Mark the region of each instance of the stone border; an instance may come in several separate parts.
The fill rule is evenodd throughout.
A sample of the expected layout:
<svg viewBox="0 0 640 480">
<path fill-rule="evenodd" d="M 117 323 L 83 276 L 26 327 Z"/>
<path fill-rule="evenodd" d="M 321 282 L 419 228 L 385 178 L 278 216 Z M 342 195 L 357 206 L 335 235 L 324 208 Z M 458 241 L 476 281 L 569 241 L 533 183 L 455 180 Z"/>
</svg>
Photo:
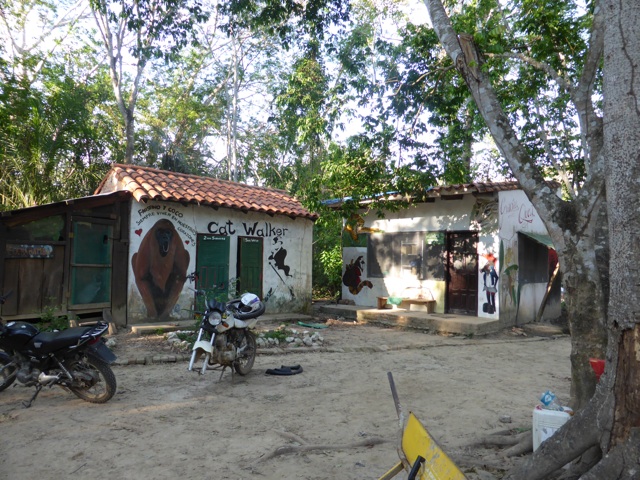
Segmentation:
<svg viewBox="0 0 640 480">
<path fill-rule="evenodd" d="M 392 351 L 415 349 L 416 350 L 424 350 L 432 348 L 458 346 L 498 344 L 520 342 L 551 341 L 568 337 L 568 335 L 554 335 L 546 337 L 520 338 L 484 341 L 482 340 L 471 340 L 464 343 L 443 342 L 437 345 L 412 345 L 396 346 L 390 347 L 385 345 L 354 347 L 327 347 L 321 346 L 282 348 L 277 347 L 264 349 L 265 348 L 257 348 L 257 355 L 282 355 L 306 353 L 382 353 Z M 113 364 L 118 366 L 137 365 L 148 365 L 168 363 L 186 362 L 190 361 L 191 353 L 180 353 L 176 354 L 152 355 L 141 355 L 135 358 L 125 359 L 118 358 Z"/>
</svg>

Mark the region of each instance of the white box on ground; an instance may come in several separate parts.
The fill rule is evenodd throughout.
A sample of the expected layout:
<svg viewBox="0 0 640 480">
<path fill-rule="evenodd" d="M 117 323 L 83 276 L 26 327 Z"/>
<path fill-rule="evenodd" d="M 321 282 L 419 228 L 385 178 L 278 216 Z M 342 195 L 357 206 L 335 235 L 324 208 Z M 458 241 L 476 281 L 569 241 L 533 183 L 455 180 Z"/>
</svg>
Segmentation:
<svg viewBox="0 0 640 480">
<path fill-rule="evenodd" d="M 537 407 L 533 409 L 533 451 L 537 450 L 541 443 L 550 437 L 563 425 L 569 420 L 570 414 L 564 411 L 548 410 Z"/>
</svg>

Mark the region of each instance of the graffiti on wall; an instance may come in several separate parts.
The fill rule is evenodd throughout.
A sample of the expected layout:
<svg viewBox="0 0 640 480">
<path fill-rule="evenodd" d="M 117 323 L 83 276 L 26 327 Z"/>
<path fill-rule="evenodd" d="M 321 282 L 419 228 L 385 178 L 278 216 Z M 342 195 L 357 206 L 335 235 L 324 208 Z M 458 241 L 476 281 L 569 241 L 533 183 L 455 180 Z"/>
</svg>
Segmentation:
<svg viewBox="0 0 640 480">
<path fill-rule="evenodd" d="M 491 314 L 496 313 L 496 295 L 498 292 L 498 282 L 499 278 L 495 266 L 496 258 L 492 253 L 488 253 L 483 255 L 487 260 L 481 271 L 483 280 L 483 290 L 486 295 L 486 301 L 483 305 L 483 312 Z"/>
<path fill-rule="evenodd" d="M 353 213 L 348 219 L 343 230 L 343 246 L 361 246 L 366 247 L 367 243 L 367 233 L 380 233 L 384 231 L 376 228 L 364 227 L 365 220 L 358 214 Z"/>
<path fill-rule="evenodd" d="M 503 239 L 502 241 L 501 239 L 500 248 L 501 269 L 504 264 L 501 275 L 502 281 L 502 289 L 507 295 L 511 306 L 515 306 L 517 308 L 519 301 L 518 270 L 519 266 L 518 266 L 514 248 L 512 245 L 505 247 Z"/>
<path fill-rule="evenodd" d="M 363 271 L 364 261 L 360 255 L 356 260 L 352 259 L 350 263 L 345 267 L 345 271 L 342 278 L 343 284 L 348 287 L 350 294 L 357 295 L 365 287 L 372 288 L 373 286 L 372 282 L 365 280 L 361 280 L 361 276 Z"/>
<path fill-rule="evenodd" d="M 519 224 L 532 224 L 537 217 L 537 212 L 531 203 L 527 202 L 519 202 L 515 197 L 500 204 L 500 214 L 504 217 L 511 217 Z"/>
<path fill-rule="evenodd" d="M 478 226 L 479 231 L 486 233 L 491 233 L 498 229 L 498 198 L 488 198 L 478 197 L 472 209 L 471 218 Z"/>
<path fill-rule="evenodd" d="M 292 299 L 295 299 L 294 289 L 288 284 L 288 277 L 294 277 L 290 273 L 291 267 L 286 263 L 287 251 L 284 247 L 284 244 L 280 237 L 275 237 L 273 241 L 273 246 L 268 259 L 270 265 L 278 277 L 283 286 L 288 289 Z M 274 291 L 273 286 L 267 294 L 266 300 L 273 295 Z"/>
<path fill-rule="evenodd" d="M 145 233 L 140 228 L 135 231 L 136 235 L 144 235 L 137 252 L 133 254 L 131 262 L 135 281 L 150 318 L 166 319 L 177 301 L 186 280 L 186 275 L 190 260 L 190 256 L 183 244 L 183 240 L 175 226 L 169 219 L 164 218 L 157 221 L 150 230 Z"/>
</svg>

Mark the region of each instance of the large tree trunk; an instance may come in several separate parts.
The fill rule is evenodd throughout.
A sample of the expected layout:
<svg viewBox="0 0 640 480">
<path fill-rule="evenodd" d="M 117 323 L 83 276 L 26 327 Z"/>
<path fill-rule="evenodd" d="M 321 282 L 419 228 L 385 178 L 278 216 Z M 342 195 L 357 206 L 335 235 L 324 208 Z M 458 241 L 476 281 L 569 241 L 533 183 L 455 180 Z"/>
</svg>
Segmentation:
<svg viewBox="0 0 640 480">
<path fill-rule="evenodd" d="M 603 223 L 600 214 L 604 204 L 604 180 L 602 176 L 601 135 L 601 123 L 592 118 L 592 105 L 576 94 L 574 102 L 583 119 L 581 125 L 590 130 L 583 135 L 590 146 L 589 176 L 580 193 L 568 201 L 561 200 L 546 182 L 534 158 L 529 157 L 493 89 L 489 75 L 482 67 L 483 57 L 476 47 L 471 35 L 455 32 L 440 0 L 424 0 L 437 35 L 454 64 L 464 79 L 496 144 L 522 188 L 535 207 L 550 234 L 559 257 L 568 298 L 568 314 L 572 339 L 571 363 L 572 367 L 571 404 L 576 410 L 587 404 L 595 389 L 595 377 L 589 362 L 590 357 L 603 358 L 606 347 L 606 296 L 603 292 L 596 245 L 604 236 L 599 234 Z M 599 53 L 600 43 L 594 42 Z M 607 249 L 606 241 L 602 248 Z M 601 24 L 594 20 L 595 25 Z"/>
<path fill-rule="evenodd" d="M 615 447 L 626 443 L 632 436 L 633 430 L 640 427 L 640 292 L 638 281 L 640 275 L 640 137 L 640 2 L 606 0 L 604 4 L 606 23 L 604 62 L 604 129 L 607 166 L 607 193 L 610 242 L 610 291 L 609 324 L 611 335 L 607 360 L 611 365 L 610 372 L 614 398 L 614 418 L 609 446 L 604 438 L 603 446 Z M 639 449 L 635 444 L 636 461 Z M 636 472 L 640 467 L 636 462 Z"/>
<path fill-rule="evenodd" d="M 640 293 L 638 286 L 640 258 L 640 216 L 637 209 L 640 204 L 640 78 L 640 48 L 640 3 L 605 0 L 603 4 L 605 17 L 604 86 L 604 140 L 607 169 L 606 181 L 610 246 L 610 301 L 608 311 L 608 342 L 605 371 L 594 396 L 586 407 L 541 446 L 522 468 L 512 474 L 510 478 L 533 480 L 546 478 L 551 472 L 585 452 L 595 447 L 604 455 L 579 477 L 588 480 L 611 479 L 638 479 L 640 475 L 640 343 L 639 311 Z"/>
</svg>

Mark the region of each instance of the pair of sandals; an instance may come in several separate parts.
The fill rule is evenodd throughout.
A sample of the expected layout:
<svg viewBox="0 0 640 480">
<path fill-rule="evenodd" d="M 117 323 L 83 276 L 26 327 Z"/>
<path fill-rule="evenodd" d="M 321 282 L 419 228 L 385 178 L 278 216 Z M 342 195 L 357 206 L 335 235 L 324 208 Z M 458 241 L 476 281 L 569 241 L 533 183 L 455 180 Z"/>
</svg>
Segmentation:
<svg viewBox="0 0 640 480">
<path fill-rule="evenodd" d="M 279 368 L 271 369 L 266 370 L 265 374 L 272 375 L 278 375 L 282 376 L 289 375 L 293 375 L 301 373 L 303 369 L 301 365 L 289 366 L 284 366 L 284 365 Z"/>
</svg>

